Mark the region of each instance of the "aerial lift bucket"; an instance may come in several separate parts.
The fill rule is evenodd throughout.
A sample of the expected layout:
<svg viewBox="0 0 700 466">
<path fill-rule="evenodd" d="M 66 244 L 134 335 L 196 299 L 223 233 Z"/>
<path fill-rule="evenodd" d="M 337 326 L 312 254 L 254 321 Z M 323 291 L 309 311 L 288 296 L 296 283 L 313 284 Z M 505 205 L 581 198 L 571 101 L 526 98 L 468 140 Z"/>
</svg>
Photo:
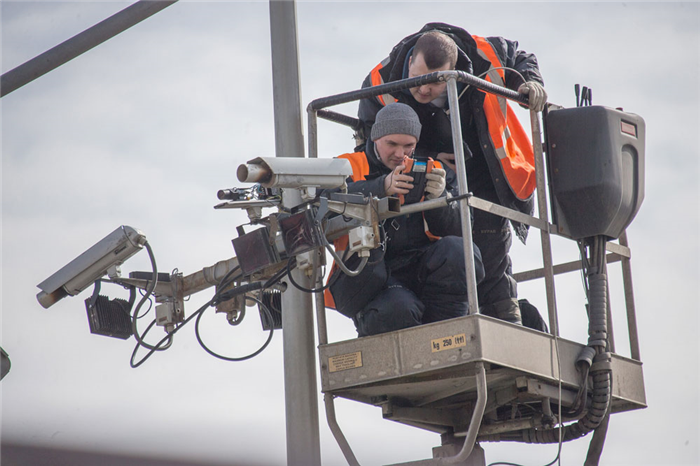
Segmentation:
<svg viewBox="0 0 700 466">
<path fill-rule="evenodd" d="M 349 464 L 359 464 L 336 419 L 333 398 L 339 397 L 380 407 L 384 418 L 441 434 L 443 446 L 434 449 L 434 458 L 405 464 L 483 464 L 483 452 L 476 442 L 495 441 L 516 441 L 532 443 L 551 443 L 583 436 L 601 422 L 590 422 L 593 392 L 587 383 L 594 371 L 608 373 L 608 394 L 602 415 L 647 407 L 635 324 L 626 230 L 643 201 L 644 121 L 638 116 L 602 107 L 567 109 L 551 105 L 544 116 L 548 163 L 547 170 L 555 224 L 549 224 L 545 190 L 538 190 L 539 218 L 531 217 L 474 197 L 468 197 L 467 205 L 539 228 L 542 233 L 544 268 L 515 275 L 518 280 L 545 278 L 551 333 L 545 333 L 477 314 L 382 334 L 333 343 L 327 341 L 324 300 L 317 294 L 320 368 L 328 423 Z M 575 240 L 591 248 L 589 271 L 604 275 L 607 262 L 622 260 L 632 358 L 615 354 L 611 328 L 594 331 L 587 345 L 558 337 L 553 275 L 580 269 L 579 263 L 552 265 L 549 241 L 550 232 Z M 309 104 L 309 157 L 316 157 L 316 116 L 359 128 L 358 121 L 324 108 L 393 90 L 416 86 L 415 80 L 447 80 L 451 99 L 456 91 L 455 80 L 466 81 L 475 86 L 517 100 L 523 97 L 461 72 L 441 72 L 317 100 Z M 530 111 L 538 186 L 545 186 L 545 171 L 538 114 Z M 604 295 L 595 302 L 609 320 L 609 306 Z M 594 289 L 607 288 L 607 281 L 592 285 Z M 590 341 L 598 345 L 599 357 Z M 459 140 L 462 132 L 452 130 Z M 619 245 L 610 241 L 620 237 Z M 581 367 L 588 365 L 583 377 Z M 469 218 L 468 208 L 462 211 Z"/>
</svg>

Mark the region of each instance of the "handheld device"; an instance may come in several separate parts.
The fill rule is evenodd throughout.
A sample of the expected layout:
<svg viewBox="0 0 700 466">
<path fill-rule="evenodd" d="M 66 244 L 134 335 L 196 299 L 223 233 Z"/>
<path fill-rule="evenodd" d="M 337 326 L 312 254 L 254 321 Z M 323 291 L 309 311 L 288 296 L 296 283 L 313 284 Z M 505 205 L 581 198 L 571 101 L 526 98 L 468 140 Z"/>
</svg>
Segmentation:
<svg viewBox="0 0 700 466">
<path fill-rule="evenodd" d="M 404 162 L 406 168 L 401 172 L 409 175 L 414 178 L 413 187 L 407 195 L 399 195 L 401 205 L 419 202 L 423 199 L 426 183 L 426 175 L 431 172 L 434 167 L 439 167 L 439 161 L 436 165 L 432 158 L 416 156 L 412 158 L 406 158 Z"/>
</svg>

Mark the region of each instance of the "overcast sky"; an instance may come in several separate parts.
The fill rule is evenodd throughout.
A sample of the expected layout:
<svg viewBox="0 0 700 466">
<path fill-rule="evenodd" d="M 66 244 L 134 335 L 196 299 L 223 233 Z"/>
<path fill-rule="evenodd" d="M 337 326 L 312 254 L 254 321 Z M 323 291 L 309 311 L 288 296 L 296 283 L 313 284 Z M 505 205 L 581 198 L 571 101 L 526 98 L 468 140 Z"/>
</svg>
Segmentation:
<svg viewBox="0 0 700 466">
<path fill-rule="evenodd" d="M 200 349 L 191 328 L 180 331 L 172 348 L 134 370 L 128 367 L 134 343 L 89 334 L 83 301 L 89 291 L 44 310 L 35 300 L 36 285 L 121 224 L 141 229 L 152 245 L 161 271 L 191 273 L 233 255 L 234 228 L 247 220 L 241 212 L 214 210 L 217 189 L 237 186 L 235 167 L 256 156 L 275 156 L 268 2 L 181 2 L 2 99 L 2 346 L 10 355 L 13 369 L 2 382 L 2 441 L 269 465 L 285 465 L 285 432 L 281 332 L 263 354 L 242 364 L 218 361 Z M 444 21 L 483 36 L 498 35 L 519 41 L 520 48 L 537 55 L 551 102 L 574 107 L 574 83 L 592 87 L 594 104 L 623 108 L 646 120 L 646 199 L 628 233 L 633 253 L 633 273 L 648 409 L 612 415 L 602 465 L 680 465 L 699 463 L 698 267 L 700 106 L 700 5 L 696 3 L 496 3 L 301 2 L 297 3 L 302 107 L 315 98 L 357 89 L 368 71 L 387 55 L 395 43 L 431 21 Z M 1 2 L 3 73 L 124 8 L 127 2 Z M 361 464 L 374 465 L 429 458 L 439 436 L 383 420 L 379 408 L 339 400 L 338 419 Z M 242 327 L 230 327 L 210 310 L 203 319 L 205 337 L 219 352 L 240 356 L 257 348 L 266 338 L 253 311 Z M 587 330 L 579 275 L 573 273 L 557 282 L 562 337 L 584 342 Z M 556 457 L 556 445 L 485 444 L 487 462 L 508 461 L 530 465 L 545 464 Z M 321 158 L 352 151 L 351 130 L 323 121 L 318 125 Z M 629 357 L 618 265 L 611 265 L 617 351 Z M 540 266 L 538 233 L 533 231 L 527 246 L 515 244 L 512 253 L 516 272 Z M 345 464 L 321 411 L 322 464 Z M 563 445 L 563 464 L 583 464 L 590 437 Z M 329 312 L 331 340 L 355 337 L 351 321 Z M 547 312 L 542 284 L 521 285 L 520 294 Z M 554 241 L 556 260 L 575 260 L 578 250 L 570 243 Z M 122 266 L 124 272 L 151 269 L 144 251 Z M 185 304 L 190 314 L 212 296 L 205 290 Z M 354 115 L 356 103 L 338 109 Z M 124 290 L 105 287 L 115 297 Z"/>
</svg>

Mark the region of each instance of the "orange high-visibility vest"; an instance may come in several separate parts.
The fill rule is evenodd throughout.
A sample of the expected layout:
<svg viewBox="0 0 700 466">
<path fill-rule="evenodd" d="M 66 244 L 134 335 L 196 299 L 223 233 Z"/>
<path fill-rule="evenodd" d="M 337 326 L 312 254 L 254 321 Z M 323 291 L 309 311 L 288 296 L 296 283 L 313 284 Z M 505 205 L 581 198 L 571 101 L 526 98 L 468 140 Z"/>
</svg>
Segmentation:
<svg viewBox="0 0 700 466">
<path fill-rule="evenodd" d="M 533 194 L 536 184 L 533 148 L 528 136 L 505 98 L 491 94 L 486 93 L 483 107 L 487 119 L 489 131 L 489 137 L 499 160 L 507 181 L 512 191 L 519 200 L 526 200 Z M 472 36 L 476 41 L 479 55 L 491 63 L 485 80 L 505 88 L 505 71 L 501 69 L 502 65 L 490 42 L 483 37 Z"/>
<path fill-rule="evenodd" d="M 498 158 L 507 182 L 516 198 L 520 200 L 528 200 L 536 187 L 536 179 L 532 144 L 517 117 L 505 98 L 491 94 L 485 93 L 483 108 L 487 120 L 489 140 Z M 490 63 L 489 70 L 486 75 L 485 80 L 505 88 L 505 73 L 499 58 L 490 42 L 483 37 L 472 36 L 476 42 L 479 56 Z M 372 87 L 384 83 L 380 71 L 389 62 L 388 58 L 376 66 L 370 73 Z M 389 94 L 384 94 L 376 97 L 382 107 L 397 101 Z M 481 149 L 487 149 L 487 145 Z"/>
<path fill-rule="evenodd" d="M 369 166 L 365 152 L 357 152 L 340 155 L 336 158 L 345 158 L 350 162 L 353 172 L 351 176 L 353 182 L 364 180 L 369 173 Z M 344 251 L 348 246 L 348 235 L 344 235 L 334 241 L 334 247 L 336 251 Z M 334 300 L 329 287 L 324 292 L 324 303 L 326 307 L 336 309 Z M 329 280 L 338 268 L 334 261 L 327 279 Z"/>
<path fill-rule="evenodd" d="M 389 57 L 387 57 L 374 68 L 370 73 L 372 86 L 377 86 L 385 83 L 382 76 L 381 77 L 380 71 L 389 61 Z M 385 106 L 389 104 L 394 103 L 397 101 L 391 94 L 384 94 L 376 96 L 376 97 L 382 106 Z"/>
<path fill-rule="evenodd" d="M 369 165 L 366 154 L 362 152 L 343 154 L 337 157 L 338 158 L 346 159 L 350 162 L 353 172 L 351 176 L 353 182 L 361 181 L 366 179 L 366 177 L 369 173 Z"/>
</svg>

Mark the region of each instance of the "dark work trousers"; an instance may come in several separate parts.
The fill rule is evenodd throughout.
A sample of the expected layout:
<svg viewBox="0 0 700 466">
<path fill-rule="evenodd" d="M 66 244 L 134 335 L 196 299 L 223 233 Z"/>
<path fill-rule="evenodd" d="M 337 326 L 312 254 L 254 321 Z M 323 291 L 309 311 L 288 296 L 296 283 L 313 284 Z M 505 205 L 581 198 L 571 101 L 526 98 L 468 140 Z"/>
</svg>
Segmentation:
<svg viewBox="0 0 700 466">
<path fill-rule="evenodd" d="M 402 261 L 400 257 L 387 261 L 391 271 L 386 288 L 382 291 L 353 319 L 360 337 L 382 333 L 461 316 L 468 315 L 468 304 L 463 242 L 462 237 L 448 236 L 430 244 L 421 252 L 412 255 L 412 261 Z M 479 283 L 485 277 L 479 249 L 474 247 L 476 279 Z"/>
<path fill-rule="evenodd" d="M 512 277 L 512 265 L 509 253 L 512 242 L 511 230 L 507 219 L 478 209 L 473 209 L 473 242 L 480 250 L 482 256 L 485 274 L 485 278 L 478 287 L 478 298 L 480 307 L 517 297 L 517 283 Z M 479 154 L 467 162 L 467 174 L 468 188 L 475 196 L 500 205 L 494 185 L 483 155 Z"/>
</svg>

